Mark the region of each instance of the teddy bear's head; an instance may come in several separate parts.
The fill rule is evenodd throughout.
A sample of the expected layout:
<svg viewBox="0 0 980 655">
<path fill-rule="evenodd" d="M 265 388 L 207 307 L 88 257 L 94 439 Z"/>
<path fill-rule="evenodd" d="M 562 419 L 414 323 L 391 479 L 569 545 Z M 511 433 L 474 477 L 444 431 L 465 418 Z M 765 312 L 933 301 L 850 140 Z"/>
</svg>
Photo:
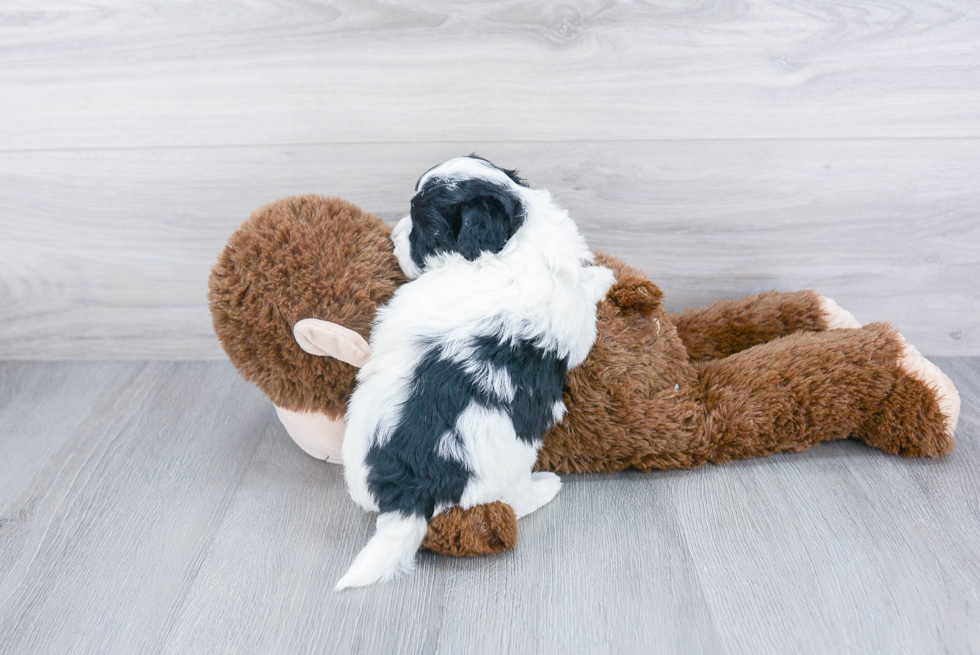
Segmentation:
<svg viewBox="0 0 980 655">
<path fill-rule="evenodd" d="M 255 384 L 272 400 L 291 435 L 312 455 L 337 462 L 344 415 L 355 381 L 356 371 L 370 353 L 367 343 L 377 308 L 388 301 L 405 278 L 394 255 L 390 238 L 391 228 L 380 219 L 343 200 L 309 195 L 282 199 L 260 208 L 233 234 L 210 274 L 208 297 L 215 331 L 230 359 L 245 379 Z M 336 447 L 312 453 L 310 444 L 304 444 L 302 432 L 315 433 L 320 444 L 324 430 L 336 432 Z"/>
</svg>

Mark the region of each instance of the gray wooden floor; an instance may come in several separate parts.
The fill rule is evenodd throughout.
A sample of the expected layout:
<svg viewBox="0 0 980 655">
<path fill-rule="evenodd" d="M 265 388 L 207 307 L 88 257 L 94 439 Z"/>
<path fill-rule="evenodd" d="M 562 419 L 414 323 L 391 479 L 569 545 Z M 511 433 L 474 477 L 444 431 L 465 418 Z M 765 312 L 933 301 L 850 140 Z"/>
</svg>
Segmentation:
<svg viewBox="0 0 980 655">
<path fill-rule="evenodd" d="M 522 522 L 519 547 L 497 557 L 460 560 L 422 554 L 416 574 L 391 584 L 336 594 L 332 586 L 371 533 L 372 520 L 348 501 L 339 468 L 310 459 L 289 441 L 265 398 L 222 362 L 0 363 L 0 653 L 236 653 L 377 652 L 390 653 L 980 653 L 980 358 L 936 359 L 962 390 L 963 410 L 955 453 L 937 462 L 900 459 L 845 441 L 805 452 L 680 473 L 568 476 L 554 503 Z"/>
</svg>

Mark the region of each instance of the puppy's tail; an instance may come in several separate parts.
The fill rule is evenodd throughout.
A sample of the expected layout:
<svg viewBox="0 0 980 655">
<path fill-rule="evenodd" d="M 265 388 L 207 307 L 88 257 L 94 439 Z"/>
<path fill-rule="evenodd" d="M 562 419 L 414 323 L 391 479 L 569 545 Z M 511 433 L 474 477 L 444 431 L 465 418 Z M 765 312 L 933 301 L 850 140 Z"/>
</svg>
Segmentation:
<svg viewBox="0 0 980 655">
<path fill-rule="evenodd" d="M 378 516 L 375 534 L 357 556 L 347 572 L 336 585 L 335 590 L 365 586 L 376 582 L 389 580 L 414 569 L 416 552 L 422 543 L 427 531 L 427 520 L 420 516 L 405 516 L 398 512 L 386 512 Z"/>
</svg>

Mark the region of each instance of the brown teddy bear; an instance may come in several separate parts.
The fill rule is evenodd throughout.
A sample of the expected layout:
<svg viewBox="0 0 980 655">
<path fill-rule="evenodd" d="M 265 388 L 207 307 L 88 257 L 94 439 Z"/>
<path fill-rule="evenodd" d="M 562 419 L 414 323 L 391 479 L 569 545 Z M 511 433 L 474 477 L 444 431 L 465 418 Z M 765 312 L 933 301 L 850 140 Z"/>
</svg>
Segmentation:
<svg viewBox="0 0 980 655">
<path fill-rule="evenodd" d="M 934 458 L 952 450 L 960 400 L 952 382 L 887 323 L 862 326 L 831 300 L 813 292 L 769 293 L 669 315 L 662 309 L 662 292 L 640 271 L 611 256 L 597 252 L 597 262 L 614 270 L 617 280 L 598 307 L 598 338 L 586 361 L 568 374 L 564 400 L 569 412 L 547 435 L 536 468 L 561 473 L 575 473 L 688 468 L 787 451 L 801 451 L 824 441 L 852 437 L 891 454 Z M 209 299 L 216 334 L 239 373 L 269 396 L 289 434 L 313 457 L 339 462 L 346 404 L 355 383 L 356 370 L 370 355 L 368 342 L 375 313 L 405 280 L 394 255 L 387 224 L 342 199 L 310 195 L 279 200 L 256 211 L 231 238 L 211 273 Z M 474 556 L 515 546 L 518 525 L 513 510 L 500 502 L 464 510 L 455 508 L 432 519 L 424 547 L 443 554 Z"/>
</svg>

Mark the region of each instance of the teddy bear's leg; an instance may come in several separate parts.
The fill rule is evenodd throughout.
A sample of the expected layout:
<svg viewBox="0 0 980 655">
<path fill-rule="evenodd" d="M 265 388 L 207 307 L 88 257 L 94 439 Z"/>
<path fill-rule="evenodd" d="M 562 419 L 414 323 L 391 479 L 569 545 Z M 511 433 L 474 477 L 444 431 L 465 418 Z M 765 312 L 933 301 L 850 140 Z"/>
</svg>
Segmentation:
<svg viewBox="0 0 980 655">
<path fill-rule="evenodd" d="M 895 454 L 918 457 L 943 455 L 952 450 L 954 445 L 954 434 L 960 410 L 960 397 L 952 381 L 934 364 L 921 355 L 917 349 L 898 335 L 902 344 L 899 366 L 902 372 L 888 397 L 854 436 L 883 451 Z M 941 422 L 946 430 L 937 430 L 935 426 Z"/>
<path fill-rule="evenodd" d="M 686 348 L 691 360 L 704 361 L 726 357 L 746 349 L 798 331 L 820 331 L 839 328 L 856 328 L 861 326 L 850 314 L 831 299 L 811 291 L 784 293 L 773 291 L 733 301 L 722 301 L 700 308 L 689 309 L 669 316 Z"/>
<path fill-rule="evenodd" d="M 911 348 L 893 327 L 878 323 L 863 328 L 793 334 L 722 359 L 699 364 L 698 393 L 703 412 L 703 428 L 709 461 L 718 463 L 784 451 L 799 451 L 823 441 L 853 436 L 886 452 L 914 456 L 939 456 L 951 451 L 959 400 L 949 379 Z"/>
</svg>

